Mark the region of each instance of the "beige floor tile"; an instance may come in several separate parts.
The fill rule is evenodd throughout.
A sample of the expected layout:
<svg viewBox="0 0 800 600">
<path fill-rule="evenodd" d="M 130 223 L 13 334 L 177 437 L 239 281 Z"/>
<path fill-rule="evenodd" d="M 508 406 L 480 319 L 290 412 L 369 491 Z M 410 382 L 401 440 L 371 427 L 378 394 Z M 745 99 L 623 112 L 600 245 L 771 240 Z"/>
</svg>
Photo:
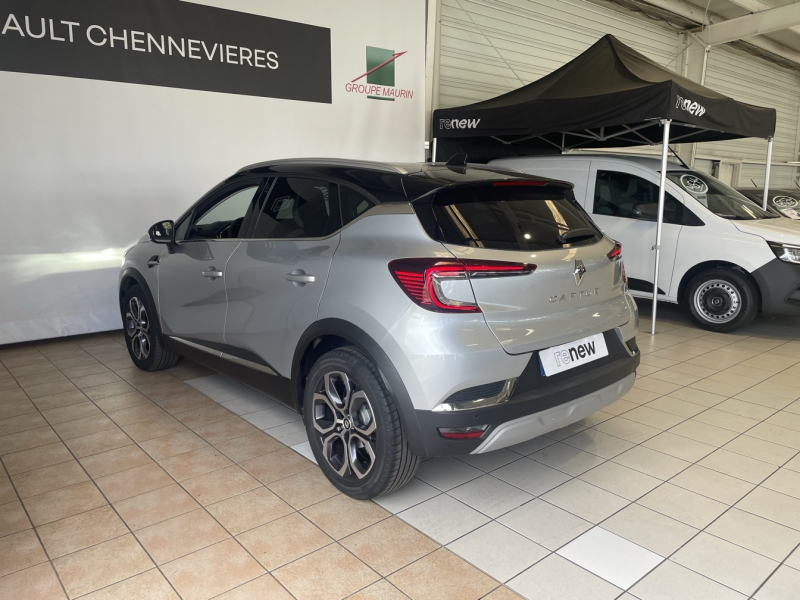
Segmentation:
<svg viewBox="0 0 800 600">
<path fill-rule="evenodd" d="M 286 448 L 265 455 L 259 456 L 240 462 L 240 466 L 262 483 L 267 484 L 296 474 L 317 467 L 305 458 L 290 449 Z"/>
<path fill-rule="evenodd" d="M 800 542 L 800 532 L 744 511 L 735 508 L 725 513 L 705 530 L 716 536 L 777 561 L 783 561 Z"/>
<path fill-rule="evenodd" d="M 164 412 L 165 416 L 141 421 L 121 427 L 135 442 L 142 442 L 166 435 L 186 430 L 184 425 Z"/>
<path fill-rule="evenodd" d="M 216 600 L 250 600 L 254 599 L 275 600 L 294 600 L 292 596 L 287 592 L 275 578 L 268 574 L 266 574 L 237 587 L 216 597 Z"/>
<path fill-rule="evenodd" d="M 635 444 L 639 444 L 652 437 L 660 433 L 661 430 L 629 420 L 622 417 L 615 417 L 594 427 L 598 431 L 626 440 Z"/>
<path fill-rule="evenodd" d="M 783 409 L 794 402 L 792 399 L 756 390 L 746 390 L 733 398 L 742 400 L 765 407 L 777 410 Z"/>
<path fill-rule="evenodd" d="M 698 530 L 693 527 L 637 504 L 632 504 L 602 523 L 601 527 L 664 557 L 668 557 L 696 534 Z"/>
<path fill-rule="evenodd" d="M 70 597 L 80 596 L 118 582 L 148 570 L 154 565 L 132 535 L 128 534 L 54 560 L 53 563 Z"/>
<path fill-rule="evenodd" d="M 22 392 L 21 388 L 20 388 L 15 379 L 11 378 L 0 379 L 0 392 L 11 391 L 15 391 Z M 27 397 L 26 393 L 23 397 Z"/>
<path fill-rule="evenodd" d="M 737 503 L 736 507 L 746 511 L 794 529 L 800 530 L 800 500 L 790 496 L 761 487 L 756 487 L 753 491 Z"/>
<path fill-rule="evenodd" d="M 16 402 L 26 400 L 28 399 L 28 397 L 21 388 L 15 387 L 12 389 L 8 389 L 4 390 L 1 386 L 0 389 L 0 406 L 12 402 Z"/>
<path fill-rule="evenodd" d="M 89 399 L 81 392 L 77 390 L 51 395 L 36 398 L 33 402 L 40 411 L 84 403 Z"/>
<path fill-rule="evenodd" d="M 9 535 L 0 538 L 0 577 L 28 568 L 46 561 L 47 557 L 33 529 L 28 529 L 23 531 Z"/>
<path fill-rule="evenodd" d="M 200 449 L 188 452 L 160 461 L 161 466 L 174 478 L 179 481 L 196 477 L 232 465 L 231 461 L 214 447 L 209 446 Z"/>
<path fill-rule="evenodd" d="M 81 600 L 127 600 L 131 599 L 162 600 L 179 600 L 178 596 L 158 569 L 151 569 L 82 597 Z"/>
<path fill-rule="evenodd" d="M 65 442 L 73 454 L 74 454 L 78 459 L 135 444 L 120 428 L 115 428 L 71 439 Z"/>
<path fill-rule="evenodd" d="M 644 442 L 641 446 L 690 462 L 696 462 L 717 449 L 717 447 L 684 437 L 676 435 L 668 431 L 666 431 Z"/>
<path fill-rule="evenodd" d="M 703 406 L 707 408 L 717 405 L 727 399 L 727 396 L 718 393 L 714 393 L 697 389 L 690 387 L 686 387 L 671 393 L 667 396 Z"/>
<path fill-rule="evenodd" d="M 333 544 L 274 572 L 275 578 L 299 600 L 337 600 L 345 597 L 379 579 L 375 573 L 360 561 L 338 545 Z M 317 585 L 319 581 L 326 581 L 324 586 Z"/>
<path fill-rule="evenodd" d="M 743 435 L 736 438 L 724 446 L 723 449 L 729 451 L 777 466 L 783 464 L 798 452 L 794 449 L 767 441 L 751 437 L 747 435 Z"/>
<path fill-rule="evenodd" d="M 179 485 L 173 485 L 154 490 L 122 501 L 116 502 L 114 506 L 122 518 L 133 531 L 137 531 L 143 528 L 191 511 L 200 507 Z"/>
<path fill-rule="evenodd" d="M 22 432 L 42 427 L 48 424 L 41 414 L 35 412 L 21 415 L 0 420 L 0 436 L 7 436 L 11 434 Z"/>
<path fill-rule="evenodd" d="M 668 429 L 683 421 L 686 417 L 680 416 L 654 408 L 651 404 L 639 407 L 625 414 L 625 418 L 657 429 L 664 430 Z"/>
<path fill-rule="evenodd" d="M 334 539 L 339 540 L 389 517 L 391 514 L 373 502 L 353 499 L 343 494 L 339 494 L 328 499 L 308 507 L 301 511 L 304 516 Z"/>
<path fill-rule="evenodd" d="M 13 475 L 12 480 L 22 499 L 90 480 L 86 473 L 76 460 Z"/>
<path fill-rule="evenodd" d="M 207 510 L 232 534 L 236 535 L 277 519 L 295 511 L 291 507 L 270 491 L 262 487 L 253 490 L 207 506 Z"/>
<path fill-rule="evenodd" d="M 684 386 L 682 385 L 663 381 L 649 377 L 644 377 L 642 378 L 637 378 L 635 385 L 636 388 L 662 395 L 666 395 Z"/>
<path fill-rule="evenodd" d="M 646 407 L 668 413 L 680 417 L 689 418 L 703 411 L 706 408 L 697 404 L 669 396 L 662 396 L 647 404 Z"/>
<path fill-rule="evenodd" d="M 528 598 L 535 598 L 545 600 L 557 600 L 564 597 L 564 590 L 565 582 L 569 582 L 569 593 L 576 599 L 610 600 L 616 598 L 621 594 L 622 590 L 604 580 L 556 554 L 552 554 L 534 565 L 529 569 L 510 581 L 507 586 Z"/>
<path fill-rule="evenodd" d="M 595 429 L 587 429 L 563 440 L 563 444 L 571 446 L 606 459 L 609 459 L 633 447 L 634 444 L 620 438 L 606 434 Z"/>
<path fill-rule="evenodd" d="M 84 394 L 92 400 L 100 400 L 106 398 L 136 391 L 134 387 L 123 381 L 91 387 L 83 390 Z"/>
<path fill-rule="evenodd" d="M 161 569 L 184 600 L 197 600 L 212 597 L 237 587 L 264 574 L 264 570 L 234 539 L 228 539 L 163 565 Z"/>
<path fill-rule="evenodd" d="M 642 600 L 680 600 L 687 599 L 746 600 L 747 597 L 725 586 L 671 561 L 665 561 L 631 588 L 631 592 L 638 598 Z"/>
<path fill-rule="evenodd" d="M 107 413 L 137 406 L 149 404 L 152 402 L 145 396 L 138 391 L 134 391 L 96 400 L 95 404 L 102 410 Z"/>
<path fill-rule="evenodd" d="M 643 446 L 638 446 L 614 458 L 611 462 L 614 462 L 662 480 L 668 479 L 691 465 L 688 462 Z"/>
<path fill-rule="evenodd" d="M 727 412 L 751 419 L 755 419 L 759 421 L 767 418 L 775 413 L 775 409 L 773 409 L 734 398 L 730 398 L 715 407 L 716 410 Z"/>
<path fill-rule="evenodd" d="M 776 470 L 775 465 L 767 463 L 722 449 L 720 449 L 709 455 L 699 462 L 700 465 L 743 480 L 756 484 L 760 483 Z"/>
<path fill-rule="evenodd" d="M 300 514 L 294 512 L 288 515 L 241 534 L 236 537 L 244 547 L 271 572 L 279 567 L 311 553 L 331 543 L 332 539 Z"/>
<path fill-rule="evenodd" d="M 730 587 L 744 594 L 751 595 L 779 564 L 777 562 L 709 534 L 702 532 L 675 553 L 671 560 L 703 575 Z"/>
<path fill-rule="evenodd" d="M 107 504 L 105 500 L 93 482 L 87 481 L 28 498 L 23 501 L 25 506 L 34 525 L 39 526 L 84 512 Z"/>
<path fill-rule="evenodd" d="M 627 401 L 639 405 L 650 401 L 660 396 L 660 394 L 637 388 L 633 388 L 622 398 Z"/>
<path fill-rule="evenodd" d="M 391 517 L 358 532 L 341 540 L 341 544 L 382 576 L 386 576 L 410 564 L 439 547 L 437 543 L 425 536 L 396 517 Z"/>
<path fill-rule="evenodd" d="M 800 571 L 784 566 L 779 567 L 776 571 L 759 591 L 756 596 L 757 600 L 793 600 L 797 597 L 798 589 L 800 589 Z"/>
<path fill-rule="evenodd" d="M 660 485 L 661 480 L 613 462 L 609 461 L 579 476 L 580 479 L 626 499 L 633 501 Z"/>
<path fill-rule="evenodd" d="M 341 493 L 328 481 L 319 469 L 310 469 L 295 475 L 270 483 L 267 487 L 297 511 L 337 495 Z"/>
<path fill-rule="evenodd" d="M 78 388 L 83 389 L 94 387 L 100 385 L 110 384 L 122 381 L 121 378 L 112 372 L 108 371 L 103 373 L 86 375 L 77 377 L 72 377 L 71 380 Z"/>
<path fill-rule="evenodd" d="M 779 469 L 761 484 L 763 487 L 800 499 L 800 472 L 787 469 Z"/>
<path fill-rule="evenodd" d="M 8 371 L 11 375 L 17 378 L 29 375 L 40 373 L 53 372 L 59 370 L 48 360 L 44 361 L 22 366 L 15 367 L 11 367 Z"/>
<path fill-rule="evenodd" d="M 209 446 L 204 440 L 191 431 L 187 430 L 153 439 L 141 443 L 141 447 L 156 460 L 160 460 Z"/>
<path fill-rule="evenodd" d="M 485 595 L 484 600 L 523 600 L 523 598 L 505 586 L 501 586 L 496 589 L 486 596 Z M 623 597 L 622 600 L 628 600 Z"/>
<path fill-rule="evenodd" d="M 467 600 L 480 598 L 497 587 L 498 583 L 447 550 L 442 548 L 422 558 L 390 576 L 389 581 L 412 599 L 447 600 L 452 599 Z"/>
<path fill-rule="evenodd" d="M 166 417 L 167 413 L 160 407 L 151 401 L 146 403 L 139 403 L 133 406 L 109 412 L 108 416 L 121 427 L 145 421 Z"/>
<path fill-rule="evenodd" d="M 692 418 L 681 423 L 670 430 L 671 433 L 703 443 L 713 445 L 719 447 L 729 442 L 738 435 L 736 432 L 700 422 Z"/>
<path fill-rule="evenodd" d="M 227 531 L 203 509 L 198 509 L 137 531 L 136 536 L 157 564 L 162 564 L 181 557 L 221 541 L 230 537 Z"/>
<path fill-rule="evenodd" d="M 38 389 L 39 387 L 54 384 L 70 383 L 69 381 L 59 370 L 49 370 L 49 371 L 33 374 L 16 376 L 15 378 L 18 384 L 27 391 L 33 389 Z M 48 391 L 46 394 L 55 393 Z M 34 396 L 29 393 L 29 396 L 34 397 Z M 67 389 L 75 389 L 73 388 L 64 388 Z"/>
<path fill-rule="evenodd" d="M 6 404 L 0 404 L 0 419 L 4 419 L 36 412 L 39 409 L 29 400 L 25 399 L 14 402 L 4 403 Z"/>
<path fill-rule="evenodd" d="M 711 408 L 693 417 L 693 420 L 696 421 L 738 433 L 742 433 L 753 427 L 760 422 L 757 420 L 741 416 L 715 408 Z"/>
<path fill-rule="evenodd" d="M 19 532 L 32 527 L 25 511 L 19 500 L 0 505 L 0 537 Z"/>
<path fill-rule="evenodd" d="M 109 369 L 104 365 L 100 363 L 96 363 L 92 364 L 60 369 L 63 374 L 69 379 L 73 379 L 90 375 L 94 375 L 104 373 L 108 373 Z"/>
<path fill-rule="evenodd" d="M 348 600 L 407 600 L 409 598 L 385 579 L 376 582 L 353 595 L 348 597 Z M 492 600 L 492 595 L 484 597 L 488 600 Z"/>
<path fill-rule="evenodd" d="M 684 373 L 675 372 L 668 369 L 664 369 L 650 375 L 649 378 L 676 384 L 682 386 L 686 386 L 699 380 L 700 377 Z M 661 351 L 655 354 L 656 356 L 665 351 Z M 696 349 L 696 352 L 703 352 L 699 349 Z"/>
<path fill-rule="evenodd" d="M 102 477 L 97 478 L 95 482 L 111 503 L 116 502 L 171 485 L 175 482 L 157 463 L 150 463 Z"/>
<path fill-rule="evenodd" d="M 257 433 L 258 429 L 240 417 L 234 416 L 235 417 L 194 428 L 196 433 L 210 443 L 215 444 L 236 438 Z M 228 414 L 233 416 L 233 412 Z"/>
<path fill-rule="evenodd" d="M 76 390 L 79 389 L 68 380 L 64 379 L 64 380 L 36 384 L 28 386 L 23 386 L 26 393 L 31 399 L 54 394 Z"/>
<path fill-rule="evenodd" d="M 766 422 L 762 422 L 747 432 L 747 435 L 786 446 L 800 451 L 800 432 Z"/>
<path fill-rule="evenodd" d="M 41 540 L 51 559 L 66 555 L 129 533 L 128 529 L 110 506 L 105 506 L 88 511 L 41 526 L 37 528 Z"/>
<path fill-rule="evenodd" d="M 603 411 L 615 416 L 623 414 L 628 411 L 640 405 L 624 399 L 620 399 L 609 405 L 603 408 Z"/>
<path fill-rule="evenodd" d="M 800 431 L 800 414 L 796 414 L 786 411 L 779 411 L 765 420 L 769 423 L 797 431 Z"/>
<path fill-rule="evenodd" d="M 53 425 L 86 417 L 101 415 L 102 411 L 91 402 L 87 400 L 86 402 L 78 403 L 56 408 L 41 411 L 43 415 L 51 425 Z"/>
<path fill-rule="evenodd" d="M 747 493 L 756 486 L 747 482 L 698 465 L 694 465 L 670 479 L 670 483 L 732 506 Z"/>
<path fill-rule="evenodd" d="M 222 421 L 232 420 L 235 415 L 230 411 L 216 403 L 211 403 L 206 402 L 192 406 L 187 406 L 180 410 L 173 411 L 176 418 L 187 426 L 193 429 L 197 429 L 208 426 L 208 435 L 220 441 L 234 438 L 228 438 L 232 431 L 238 427 L 245 428 L 240 422 L 236 427 L 229 423 L 219 425 L 216 427 L 209 427 L 212 425 Z"/>
<path fill-rule="evenodd" d="M 704 528 L 729 507 L 725 504 L 671 484 L 665 483 L 637 501 L 638 504 L 697 528 Z"/>
<path fill-rule="evenodd" d="M 224 453 L 233 461 L 239 463 L 243 461 L 270 453 L 285 448 L 285 446 L 267 434 L 259 431 L 250 435 L 232 439 L 224 442 L 216 443 L 215 447 Z"/>
<path fill-rule="evenodd" d="M 99 414 L 54 425 L 53 427 L 60 437 L 64 441 L 108 430 L 116 430 L 117 428 L 113 421 L 103 414 Z"/>
<path fill-rule="evenodd" d="M 0 505 L 6 504 L 10 502 L 15 501 L 18 499 L 16 492 L 8 477 L 0 477 Z"/>
<path fill-rule="evenodd" d="M 151 458 L 137 446 L 133 445 L 129 445 L 86 457 L 79 460 L 88 473 L 94 478 L 98 478 L 115 473 L 153 462 Z"/>
<path fill-rule="evenodd" d="M 0 578 L 0 597 L 12 599 L 58 600 L 66 600 L 66 596 L 51 564 L 47 562 L 13 573 Z"/>
<path fill-rule="evenodd" d="M 2 459 L 7 471 L 11 475 L 30 471 L 73 460 L 73 456 L 64 444 L 60 442 L 46 445 L 19 452 L 6 455 Z"/>
<path fill-rule="evenodd" d="M 235 464 L 197 477 L 182 481 L 182 485 L 203 505 L 215 503 L 262 486 L 259 482 Z"/>
</svg>

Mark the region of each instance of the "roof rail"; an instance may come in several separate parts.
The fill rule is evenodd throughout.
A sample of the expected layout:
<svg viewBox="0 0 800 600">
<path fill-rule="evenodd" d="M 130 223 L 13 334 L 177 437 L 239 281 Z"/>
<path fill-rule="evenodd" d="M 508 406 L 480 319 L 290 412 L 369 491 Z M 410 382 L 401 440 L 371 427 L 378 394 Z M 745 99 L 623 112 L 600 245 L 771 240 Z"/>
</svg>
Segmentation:
<svg viewBox="0 0 800 600">
<path fill-rule="evenodd" d="M 291 164 L 328 166 L 349 167 L 378 170 L 400 174 L 408 174 L 408 171 L 400 166 L 382 162 L 350 159 L 326 158 L 298 158 L 294 159 L 280 159 L 251 164 L 240 169 L 237 173 L 245 172 L 254 168 Z"/>
</svg>

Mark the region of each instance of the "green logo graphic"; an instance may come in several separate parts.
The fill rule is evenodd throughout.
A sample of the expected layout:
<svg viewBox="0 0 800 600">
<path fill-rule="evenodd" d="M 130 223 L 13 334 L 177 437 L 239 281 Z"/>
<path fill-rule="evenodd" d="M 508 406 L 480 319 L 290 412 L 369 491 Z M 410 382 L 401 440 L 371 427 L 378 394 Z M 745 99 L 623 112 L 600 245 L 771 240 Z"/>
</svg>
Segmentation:
<svg viewBox="0 0 800 600">
<path fill-rule="evenodd" d="M 392 59 L 396 56 L 394 51 L 376 47 L 366 46 L 366 55 L 367 83 L 386 86 L 395 86 L 395 63 Z"/>
</svg>

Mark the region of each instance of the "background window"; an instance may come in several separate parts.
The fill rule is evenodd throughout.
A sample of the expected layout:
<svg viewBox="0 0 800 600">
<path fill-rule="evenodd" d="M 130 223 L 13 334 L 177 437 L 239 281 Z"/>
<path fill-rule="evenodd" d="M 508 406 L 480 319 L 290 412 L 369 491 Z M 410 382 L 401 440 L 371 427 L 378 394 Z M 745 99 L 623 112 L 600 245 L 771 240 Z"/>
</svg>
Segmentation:
<svg viewBox="0 0 800 600">
<path fill-rule="evenodd" d="M 272 238 L 302 238 L 325 237 L 337 231 L 341 226 L 339 211 L 331 194 L 330 185 L 324 181 L 296 178 L 277 178 L 258 218 L 252 237 L 257 239 Z"/>
<path fill-rule="evenodd" d="M 339 185 L 339 199 L 344 226 L 377 204 L 375 202 L 363 194 L 351 188 Z"/>
<path fill-rule="evenodd" d="M 634 207 L 638 204 L 658 204 L 659 187 L 652 183 L 640 177 L 626 173 L 610 171 L 598 171 L 595 192 L 593 214 L 635 219 L 640 217 L 633 216 Z M 682 224 L 684 208 L 682 204 L 671 195 L 667 193 L 665 197 L 664 223 Z"/>
<path fill-rule="evenodd" d="M 248 209 L 258 189 L 258 186 L 252 186 L 236 192 L 214 205 L 197 219 L 191 229 L 189 239 L 230 238 L 235 238 L 239 237 L 241 226 Z"/>
</svg>

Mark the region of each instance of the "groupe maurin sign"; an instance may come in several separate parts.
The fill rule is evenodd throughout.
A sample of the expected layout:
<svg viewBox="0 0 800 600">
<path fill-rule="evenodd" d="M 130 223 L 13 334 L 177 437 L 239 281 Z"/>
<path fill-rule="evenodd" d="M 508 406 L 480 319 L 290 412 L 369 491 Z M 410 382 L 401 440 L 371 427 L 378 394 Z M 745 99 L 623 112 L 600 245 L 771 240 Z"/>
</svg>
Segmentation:
<svg viewBox="0 0 800 600">
<path fill-rule="evenodd" d="M 390 50 L 376 47 L 366 46 L 366 65 L 367 71 L 345 84 L 345 92 L 365 95 L 370 99 L 390 101 L 397 99 L 413 99 L 413 90 L 397 88 L 395 84 L 395 61 L 408 52 L 406 51 L 397 52 Z"/>
</svg>

